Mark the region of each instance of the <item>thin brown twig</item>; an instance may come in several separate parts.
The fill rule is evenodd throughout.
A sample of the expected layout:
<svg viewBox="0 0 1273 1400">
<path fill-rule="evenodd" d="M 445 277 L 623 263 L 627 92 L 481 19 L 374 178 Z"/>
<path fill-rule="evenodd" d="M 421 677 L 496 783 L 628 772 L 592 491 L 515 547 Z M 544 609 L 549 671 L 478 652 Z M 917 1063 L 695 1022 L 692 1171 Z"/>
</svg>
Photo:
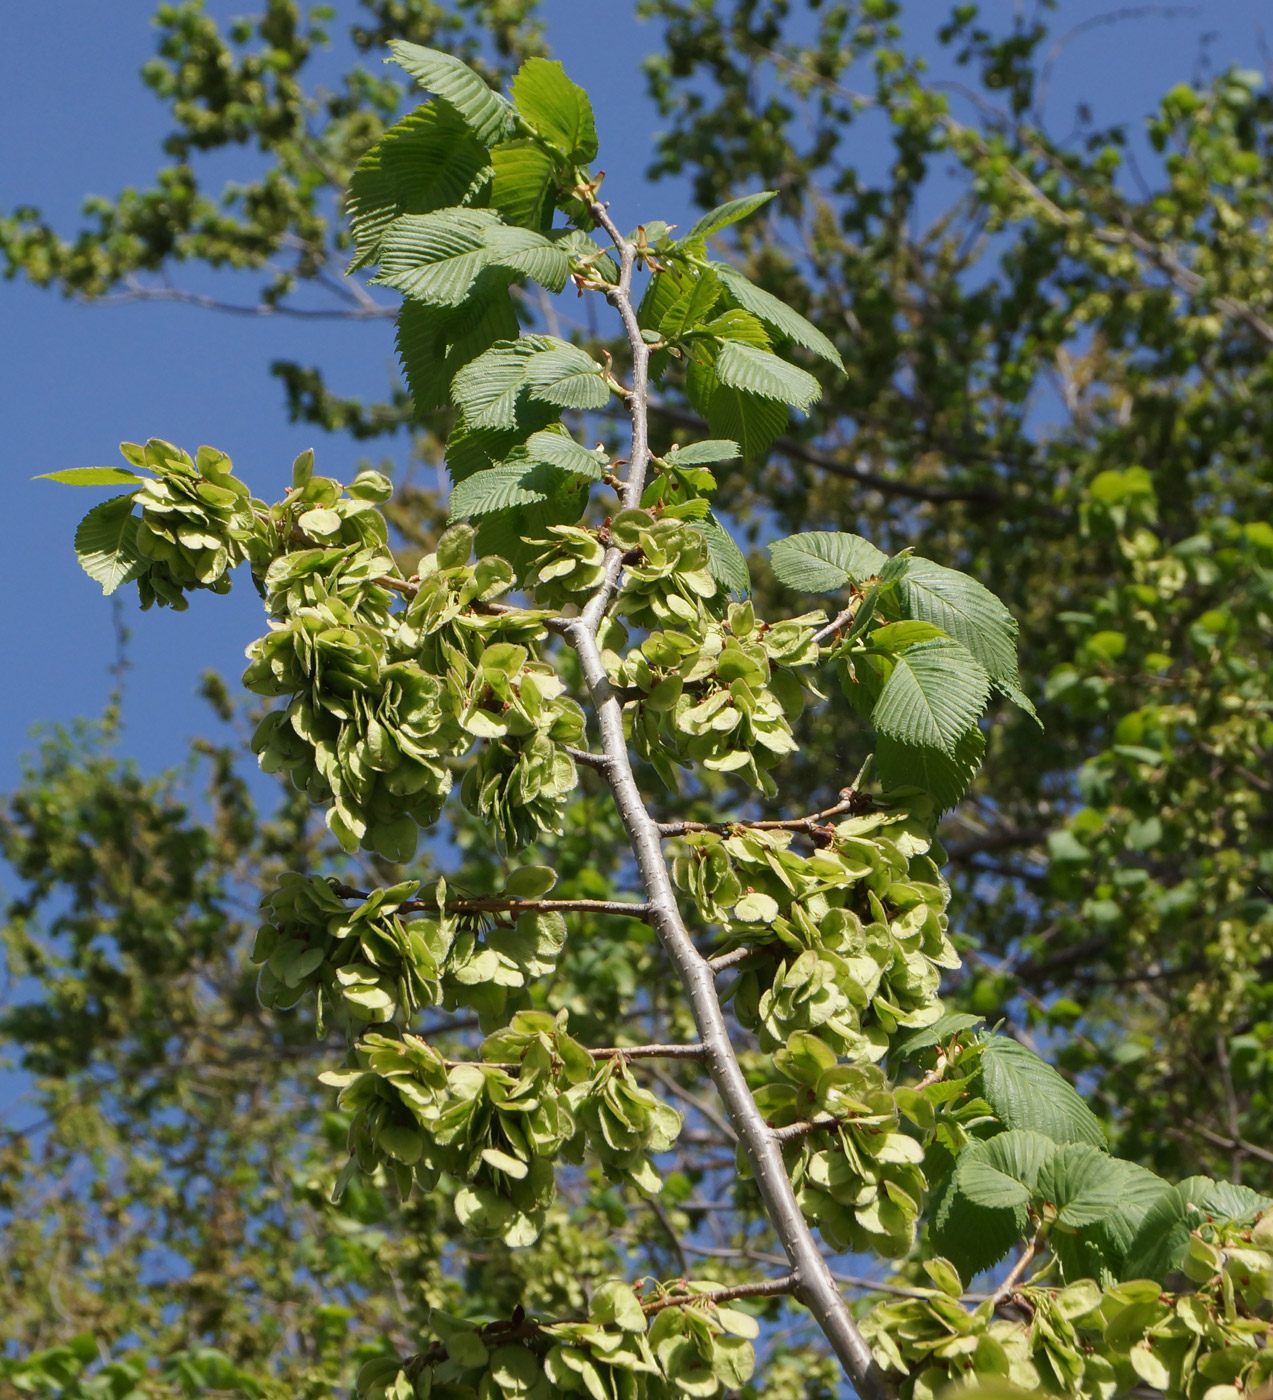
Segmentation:
<svg viewBox="0 0 1273 1400">
<path fill-rule="evenodd" d="M 729 834 L 737 830 L 786 830 L 811 832 L 832 817 L 853 812 L 871 804 L 871 797 L 856 792 L 851 788 L 843 788 L 840 794 L 840 801 L 823 811 L 800 818 L 777 820 L 753 820 L 739 819 L 717 822 L 682 821 L 656 824 L 659 835 L 666 837 L 673 837 L 695 832 Z"/>
<path fill-rule="evenodd" d="M 1040 1225 L 1009 1273 L 991 1296 L 993 1301 L 997 1304 L 1005 1300 L 1015 1289 L 1037 1254 L 1045 1239 L 1044 1227 Z"/>
<path fill-rule="evenodd" d="M 712 1305 L 748 1298 L 780 1296 L 795 1293 L 798 1283 L 797 1275 L 793 1272 L 776 1279 L 741 1284 L 709 1292 L 697 1292 L 672 1295 L 652 1300 L 642 1305 L 647 1316 L 652 1316 L 670 1307 L 683 1306 L 706 1303 Z"/>
<path fill-rule="evenodd" d="M 449 914 L 463 913 L 528 912 L 534 913 L 567 912 L 586 912 L 619 915 L 644 919 L 651 912 L 648 902 L 583 899 L 521 899 L 504 896 L 492 896 L 468 899 L 447 900 L 441 912 Z M 398 908 L 411 912 L 440 912 L 437 900 L 413 899 L 402 903 Z M 367 900 L 369 893 L 343 884 L 333 883 L 331 888 L 339 898 Z"/>
<path fill-rule="evenodd" d="M 616 1059 L 633 1060 L 653 1059 L 702 1060 L 705 1053 L 705 1047 L 698 1044 L 677 1044 L 673 1043 L 593 1048 L 583 1047 L 596 1062 Z M 501 1062 L 495 1061 L 446 1059 L 442 1062 L 448 1067 L 472 1065 L 506 1071 L 518 1071 L 523 1067 L 521 1062 Z"/>
</svg>

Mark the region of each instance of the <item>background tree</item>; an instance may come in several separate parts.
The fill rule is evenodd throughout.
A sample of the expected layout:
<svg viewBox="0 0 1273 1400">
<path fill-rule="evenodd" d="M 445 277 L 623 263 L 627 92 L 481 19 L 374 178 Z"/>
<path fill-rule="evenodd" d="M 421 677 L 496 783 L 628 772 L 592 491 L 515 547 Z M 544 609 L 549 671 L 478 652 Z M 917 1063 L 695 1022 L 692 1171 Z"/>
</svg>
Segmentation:
<svg viewBox="0 0 1273 1400">
<path fill-rule="evenodd" d="M 662 164 L 691 171 L 705 205 L 764 184 L 781 192 L 759 224 L 735 226 L 738 266 L 833 332 L 846 363 L 801 431 L 764 452 L 762 422 L 743 469 L 722 474 L 717 506 L 759 535 L 828 523 L 965 568 L 998 590 L 1021 622 L 1026 691 L 1043 701 L 1044 737 L 1016 721 L 994 726 L 978 786 L 945 827 L 968 969 L 949 989 L 1079 1072 L 1120 1154 L 1180 1175 L 1198 1161 L 1263 1187 L 1266 1051 L 1259 973 L 1267 954 L 1267 690 L 1269 528 L 1258 380 L 1267 359 L 1264 256 L 1266 98 L 1241 74 L 1170 95 L 1151 130 L 1166 158 L 1140 191 L 1122 173 L 1123 133 L 1093 132 L 1056 144 L 1032 109 L 1044 32 L 985 33 L 971 11 L 954 16 L 947 36 L 986 95 L 957 121 L 890 32 L 891 6 L 831 11 L 788 41 L 781 14 L 727 6 L 663 7 L 669 55 L 651 74 L 674 125 Z M 170 1189 L 188 1130 L 170 1117 L 180 1088 L 170 1036 L 139 1049 L 117 1035 L 131 1005 L 166 1004 L 174 978 L 153 955 L 168 914 L 145 921 L 130 977 L 109 932 L 123 861 L 110 857 L 86 871 L 77 826 L 127 793 L 138 831 L 172 826 L 183 856 L 144 864 L 163 895 L 198 913 L 241 891 L 236 845 L 257 825 L 220 756 L 214 821 L 193 823 L 163 790 L 121 782 L 105 760 L 72 761 L 65 746 L 50 753 L 11 827 L 31 849 L 32 894 L 19 900 L 13 935 L 50 992 L 12 1022 L 44 1073 L 70 1137 L 35 1140 L 66 1163 L 68 1190 L 39 1203 L 81 1249 L 102 1225 L 82 1218 L 82 1172 L 110 1173 L 108 1145 L 149 1130 L 171 1139 L 139 1194 Z M 176 255 L 261 263 L 302 239 L 296 278 L 317 284 L 340 251 L 313 173 L 313 138 L 297 139 L 298 91 L 274 76 L 299 66 L 305 42 L 278 6 L 261 32 L 272 58 L 227 64 L 213 30 L 189 9 L 170 15 L 168 84 L 206 147 L 260 129 L 279 164 L 234 221 L 193 194 L 167 223 L 123 200 L 100 233 L 69 249 L 31 219 L 9 229 L 10 256 L 26 271 L 93 293 Z M 229 1256 L 253 1279 L 286 1256 L 245 1222 L 270 1212 L 240 1183 L 221 1193 L 230 1225 L 174 1193 L 158 1237 L 175 1242 L 161 1261 L 145 1257 L 138 1232 L 117 1227 L 99 1268 L 116 1283 L 194 1252 L 193 1288 L 222 1289 L 205 1323 L 192 1312 L 156 1348 L 215 1343 L 240 1363 L 296 1350 L 281 1319 L 312 1302 L 305 1240 L 290 1279 L 227 1288 Z M 755 1271 L 744 1208 L 711 1247 L 697 1229 L 713 1212 L 628 1227 L 664 1276 L 676 1246 L 723 1249 L 722 1282 Z M 410 404 L 362 405 L 332 395 L 308 367 L 281 367 L 295 413 L 366 435 L 406 427 Z M 381 128 L 388 90 L 356 82 L 347 108 L 319 113 L 323 157 L 336 184 Z M 847 719 L 802 753 L 810 810 L 830 803 L 870 741 Z M 617 934 L 608 966 L 579 972 L 578 1012 L 611 1029 L 623 991 L 652 971 Z M 876 107 L 893 119 L 897 157 L 888 179 L 873 188 L 845 165 L 846 135 Z M 26 906 L 57 887 L 48 870 L 73 878 L 77 926 L 57 925 L 43 954 Z M 359 1323 L 381 1327 L 396 1305 L 377 1294 L 402 1267 L 376 1259 L 350 1289 Z M 189 1180 L 225 1180 L 216 1152 L 257 1133 L 232 1101 Z M 927 232 L 914 232 L 925 185 L 954 162 L 968 182 Z M 441 522 L 435 506 L 409 493 L 391 516 L 406 538 L 429 544 Z M 305 1355 L 316 1376 L 336 1376 L 349 1361 L 338 1316 Z M 258 852 L 305 869 L 310 843 L 296 814 Z M 595 898 L 596 803 L 581 807 L 574 870 Z M 179 1019 L 191 1079 L 216 1073 L 189 1009 Z M 569 1248 L 604 1278 L 616 1256 L 574 1221 Z M 179 944 L 192 986 L 221 985 L 193 929 Z M 239 989 L 211 1014 L 244 1032 L 255 1017 L 238 962 Z M 674 383 L 662 411 L 668 432 L 705 407 Z M 272 1208 L 295 1223 L 315 1202 L 273 1181 Z M 441 1286 L 446 1222 L 421 1249 Z M 30 1346 L 45 1342 L 56 1303 L 31 1309 Z M 513 14 L 491 54 L 528 52 Z M 46 1248 L 29 1216 L 21 1228 L 33 1276 Z M 103 1333 L 158 1326 L 159 1304 L 147 1320 L 111 1314 Z M 160 1059 L 172 1088 L 129 1099 Z M 282 1070 L 271 1022 L 251 1053 Z M 771 614 L 785 602 L 758 568 L 758 605 Z M 412 14 L 410 37 L 435 42 L 436 15 Z M 260 1149 L 270 1173 L 297 1150 L 281 1140 Z M 527 1305 L 562 1312 L 582 1301 L 563 1292 Z M 442 414 L 417 442 L 432 454 L 448 423 Z M 498 877 L 474 854 L 473 888 L 488 889 Z M 221 1318 L 254 1299 L 236 1335 Z M 139 1290 L 122 1285 L 113 1307 L 135 1309 Z M 72 848 L 58 864 L 57 809 Z M 265 295 L 286 300 L 292 288 L 273 278 Z M 875 62 L 868 92 L 848 90 Z M 283 1096 L 309 1079 L 279 1076 Z"/>
</svg>

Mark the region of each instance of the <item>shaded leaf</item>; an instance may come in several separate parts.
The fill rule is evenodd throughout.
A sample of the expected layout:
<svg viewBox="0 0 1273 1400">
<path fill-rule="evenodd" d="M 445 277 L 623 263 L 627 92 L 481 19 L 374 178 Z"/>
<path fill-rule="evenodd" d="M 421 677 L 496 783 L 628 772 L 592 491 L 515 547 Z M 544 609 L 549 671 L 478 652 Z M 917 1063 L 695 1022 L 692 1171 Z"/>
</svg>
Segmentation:
<svg viewBox="0 0 1273 1400">
<path fill-rule="evenodd" d="M 351 176 L 345 200 L 345 208 L 358 252 L 349 266 L 351 271 L 377 261 L 381 236 L 396 219 L 405 214 L 426 214 L 441 208 L 465 205 L 490 177 L 491 169 L 485 147 L 475 139 L 453 107 L 444 102 L 432 102 L 416 110 L 388 129 L 378 142 L 360 159 Z"/>
<path fill-rule="evenodd" d="M 706 538 L 708 549 L 708 569 L 714 579 L 736 596 L 745 597 L 751 594 L 751 579 L 746 559 L 731 535 L 713 515 L 709 515 L 695 525 Z"/>
</svg>

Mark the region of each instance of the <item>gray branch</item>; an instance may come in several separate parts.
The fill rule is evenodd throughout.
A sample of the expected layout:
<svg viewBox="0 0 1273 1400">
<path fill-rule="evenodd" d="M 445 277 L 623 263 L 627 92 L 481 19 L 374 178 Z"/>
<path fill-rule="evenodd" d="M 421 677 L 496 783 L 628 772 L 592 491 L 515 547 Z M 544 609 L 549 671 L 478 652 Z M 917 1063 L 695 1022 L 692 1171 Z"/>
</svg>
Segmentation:
<svg viewBox="0 0 1273 1400">
<path fill-rule="evenodd" d="M 823 1259 L 794 1194 L 778 1142 L 757 1107 L 737 1059 L 716 990 L 713 970 L 695 947 L 681 917 L 661 843 L 661 834 L 637 787 L 624 734 L 621 702 L 609 684 L 595 635 L 618 586 L 622 568 L 622 550 L 610 548 L 603 582 L 566 633 L 580 660 L 584 679 L 598 718 L 602 751 L 610 761 L 604 772 L 629 839 L 648 900 L 649 919 L 685 990 L 703 1049 L 703 1059 L 746 1156 L 766 1210 L 792 1269 L 791 1292 L 811 1311 L 863 1400 L 883 1400 L 888 1393 L 879 1369 Z M 639 507 L 649 461 L 648 428 L 648 347 L 642 338 L 630 292 L 637 250 L 618 230 L 604 206 L 594 201 L 591 212 L 610 237 L 620 257 L 620 281 L 606 295 L 622 319 L 633 357 L 632 391 L 627 399 L 632 425 L 630 465 L 623 489 L 624 507 Z"/>
</svg>

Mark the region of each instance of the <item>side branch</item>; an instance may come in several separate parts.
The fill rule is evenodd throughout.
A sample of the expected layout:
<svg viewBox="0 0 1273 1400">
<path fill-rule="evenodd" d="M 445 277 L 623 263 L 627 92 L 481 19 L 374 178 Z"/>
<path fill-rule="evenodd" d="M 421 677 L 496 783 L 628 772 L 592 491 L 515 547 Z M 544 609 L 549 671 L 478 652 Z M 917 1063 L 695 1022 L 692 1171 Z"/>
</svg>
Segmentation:
<svg viewBox="0 0 1273 1400">
<path fill-rule="evenodd" d="M 475 913 L 520 912 L 585 912 L 619 915 L 647 920 L 651 911 L 649 903 L 630 901 L 611 901 L 588 899 L 521 899 L 498 896 L 447 900 L 441 910 L 436 900 L 421 899 L 406 901 L 399 907 L 405 911 L 414 912 Z M 332 890 L 339 898 L 365 900 L 369 893 L 343 884 L 333 884 Z"/>
<path fill-rule="evenodd" d="M 593 1048 L 584 1047 L 595 1062 L 616 1059 L 632 1060 L 653 1059 L 678 1059 L 703 1060 L 706 1048 L 700 1044 L 654 1044 Z M 522 1067 L 520 1062 L 501 1062 L 446 1059 L 445 1063 L 449 1068 L 461 1065 L 472 1065 L 518 1072 Z"/>
<path fill-rule="evenodd" d="M 710 1292 L 687 1292 L 652 1300 L 643 1305 L 643 1310 L 649 1317 L 670 1307 L 691 1306 L 697 1303 L 719 1304 L 745 1298 L 780 1296 L 794 1294 L 798 1285 L 798 1278 L 793 1272 L 779 1278 L 737 1285 Z"/>
<path fill-rule="evenodd" d="M 857 793 L 853 788 L 843 788 L 840 793 L 840 801 L 827 809 L 801 818 L 778 820 L 737 820 L 717 822 L 684 821 L 654 824 L 660 836 L 673 837 L 696 832 L 727 834 L 740 830 L 788 830 L 811 833 L 835 816 L 850 814 L 870 806 L 872 800 L 869 796 Z"/>
</svg>

